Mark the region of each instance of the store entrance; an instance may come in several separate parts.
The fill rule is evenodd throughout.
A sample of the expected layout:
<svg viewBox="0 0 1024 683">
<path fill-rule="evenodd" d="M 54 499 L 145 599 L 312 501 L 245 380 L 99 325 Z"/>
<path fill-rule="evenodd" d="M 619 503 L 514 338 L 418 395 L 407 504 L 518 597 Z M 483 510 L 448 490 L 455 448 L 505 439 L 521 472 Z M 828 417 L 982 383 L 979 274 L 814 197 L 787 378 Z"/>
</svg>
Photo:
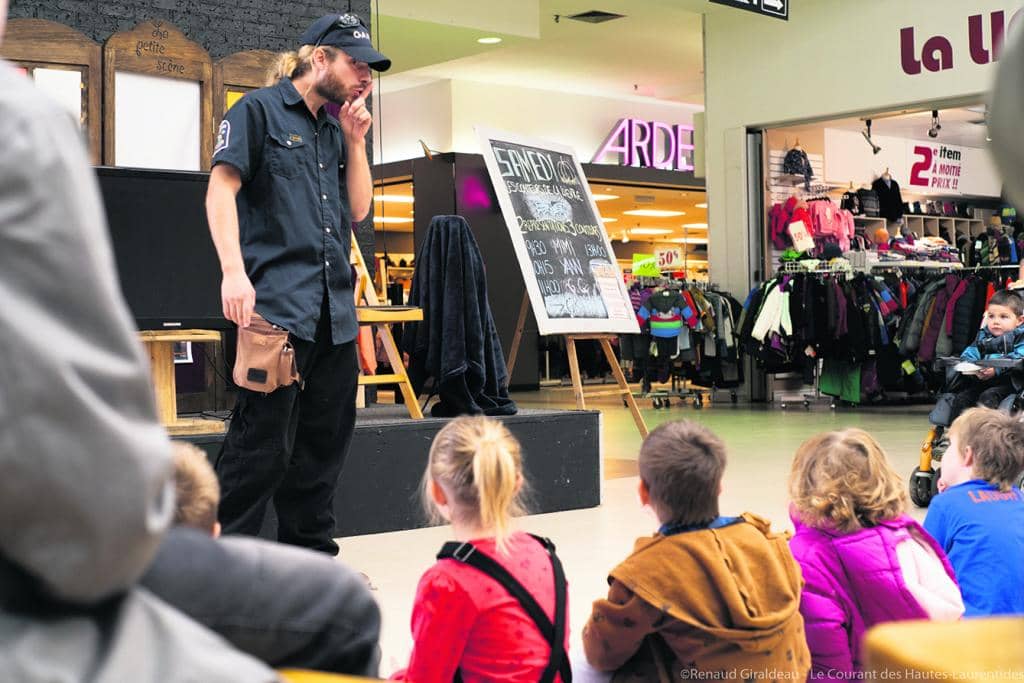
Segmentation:
<svg viewBox="0 0 1024 683">
<path fill-rule="evenodd" d="M 1001 201 L 1001 181 L 989 154 L 985 105 L 971 104 L 952 107 L 921 107 L 763 130 L 763 222 L 752 239 L 759 246 L 767 288 L 778 288 L 792 298 L 786 318 L 742 331 L 759 367 L 766 372 L 767 396 L 781 405 L 828 400 L 833 406 L 932 400 L 945 375 L 937 358 L 959 354 L 981 324 L 986 292 L 1003 288 L 1018 276 L 1021 229 L 1015 209 Z M 935 299 L 940 283 L 951 291 Z"/>
</svg>

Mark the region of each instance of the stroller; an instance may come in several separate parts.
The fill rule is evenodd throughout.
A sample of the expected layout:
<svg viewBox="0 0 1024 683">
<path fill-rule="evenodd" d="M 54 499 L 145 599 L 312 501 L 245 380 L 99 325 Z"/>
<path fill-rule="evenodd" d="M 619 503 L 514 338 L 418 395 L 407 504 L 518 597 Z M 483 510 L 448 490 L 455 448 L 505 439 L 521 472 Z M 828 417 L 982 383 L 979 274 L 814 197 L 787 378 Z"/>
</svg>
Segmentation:
<svg viewBox="0 0 1024 683">
<path fill-rule="evenodd" d="M 924 508 L 938 492 L 937 487 L 940 476 L 941 458 L 949 444 L 947 432 L 954 416 L 956 394 L 963 386 L 960 372 L 955 369 L 962 359 L 953 357 L 937 359 L 939 363 L 947 366 L 946 385 L 929 417 L 932 426 L 921 448 L 919 465 L 912 472 L 909 484 L 910 498 L 916 506 Z M 970 361 L 980 368 L 991 367 L 1011 372 L 1013 391 L 998 403 L 997 410 L 1013 415 L 1020 413 L 1024 410 L 1024 360 L 1015 358 L 1001 358 L 995 359 Z M 1019 488 L 1024 482 L 1024 473 L 1016 484 Z"/>
</svg>

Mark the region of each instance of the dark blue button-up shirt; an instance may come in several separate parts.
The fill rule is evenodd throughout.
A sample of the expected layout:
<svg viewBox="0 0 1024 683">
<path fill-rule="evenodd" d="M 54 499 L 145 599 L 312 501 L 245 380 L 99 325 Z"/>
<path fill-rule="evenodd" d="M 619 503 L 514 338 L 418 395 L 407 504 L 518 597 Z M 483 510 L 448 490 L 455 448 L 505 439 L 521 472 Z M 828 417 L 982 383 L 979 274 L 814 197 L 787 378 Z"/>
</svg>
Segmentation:
<svg viewBox="0 0 1024 683">
<path fill-rule="evenodd" d="M 315 119 L 290 80 L 285 77 L 275 85 L 250 92 L 228 111 L 220 127 L 212 164 L 227 163 L 239 170 L 243 185 L 237 196 L 241 248 L 246 271 L 256 291 L 256 311 L 269 321 L 287 329 L 298 338 L 313 341 L 324 296 L 329 298 L 333 344 L 351 341 L 358 335 L 349 262 L 351 223 L 345 179 L 345 147 L 339 123 L 322 108 Z"/>
</svg>

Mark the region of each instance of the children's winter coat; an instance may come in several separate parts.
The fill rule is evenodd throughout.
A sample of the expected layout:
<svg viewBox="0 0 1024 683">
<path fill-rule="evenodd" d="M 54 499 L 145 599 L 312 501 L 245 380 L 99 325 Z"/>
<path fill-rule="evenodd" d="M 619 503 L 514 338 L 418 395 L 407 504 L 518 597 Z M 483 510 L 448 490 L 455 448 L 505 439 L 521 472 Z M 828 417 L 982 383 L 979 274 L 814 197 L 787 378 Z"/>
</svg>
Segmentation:
<svg viewBox="0 0 1024 683">
<path fill-rule="evenodd" d="M 906 515 L 848 534 L 804 525 L 796 514 L 791 514 L 797 532 L 790 542 L 790 547 L 803 572 L 804 584 L 801 601 L 801 608 L 812 658 L 812 678 L 849 678 L 862 669 L 861 641 L 866 630 L 878 623 L 902 620 L 936 618 L 956 618 L 964 611 L 958 590 L 944 593 L 933 577 L 922 591 L 945 601 L 925 607 L 920 600 L 921 588 L 907 579 L 908 572 L 902 568 L 899 546 L 905 542 L 915 542 L 934 552 L 952 586 L 956 586 L 953 570 L 943 551 L 918 523 Z M 940 583 L 949 584 L 940 576 Z"/>
<path fill-rule="evenodd" d="M 719 519 L 727 524 L 637 539 L 633 553 L 610 572 L 608 598 L 596 600 L 582 637 L 587 659 L 597 670 L 620 670 L 614 680 L 673 681 L 695 677 L 698 673 L 721 675 L 720 680 L 805 680 L 810 664 L 799 607 L 800 576 L 783 534 L 773 533 L 767 520 L 746 513 L 739 518 Z"/>
<path fill-rule="evenodd" d="M 965 349 L 960 356 L 962 360 L 973 361 L 983 359 L 1016 358 L 1020 359 L 1024 358 L 1024 325 L 1020 325 L 1012 331 L 997 337 L 990 332 L 986 326 L 980 330 L 973 344 Z M 995 373 L 999 374 L 1005 369 L 997 368 Z"/>
</svg>

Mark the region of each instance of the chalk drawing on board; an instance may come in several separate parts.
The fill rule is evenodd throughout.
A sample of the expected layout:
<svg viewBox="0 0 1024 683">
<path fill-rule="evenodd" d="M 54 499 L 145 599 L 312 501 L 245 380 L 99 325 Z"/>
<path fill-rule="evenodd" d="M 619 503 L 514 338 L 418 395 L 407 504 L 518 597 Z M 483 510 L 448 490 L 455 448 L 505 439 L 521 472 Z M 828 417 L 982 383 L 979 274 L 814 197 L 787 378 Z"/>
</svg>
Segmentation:
<svg viewBox="0 0 1024 683">
<path fill-rule="evenodd" d="M 553 143 L 478 128 L 485 159 L 526 284 L 527 290 L 541 334 L 574 333 L 635 333 L 639 331 L 613 252 L 579 163 L 572 150 Z"/>
</svg>

